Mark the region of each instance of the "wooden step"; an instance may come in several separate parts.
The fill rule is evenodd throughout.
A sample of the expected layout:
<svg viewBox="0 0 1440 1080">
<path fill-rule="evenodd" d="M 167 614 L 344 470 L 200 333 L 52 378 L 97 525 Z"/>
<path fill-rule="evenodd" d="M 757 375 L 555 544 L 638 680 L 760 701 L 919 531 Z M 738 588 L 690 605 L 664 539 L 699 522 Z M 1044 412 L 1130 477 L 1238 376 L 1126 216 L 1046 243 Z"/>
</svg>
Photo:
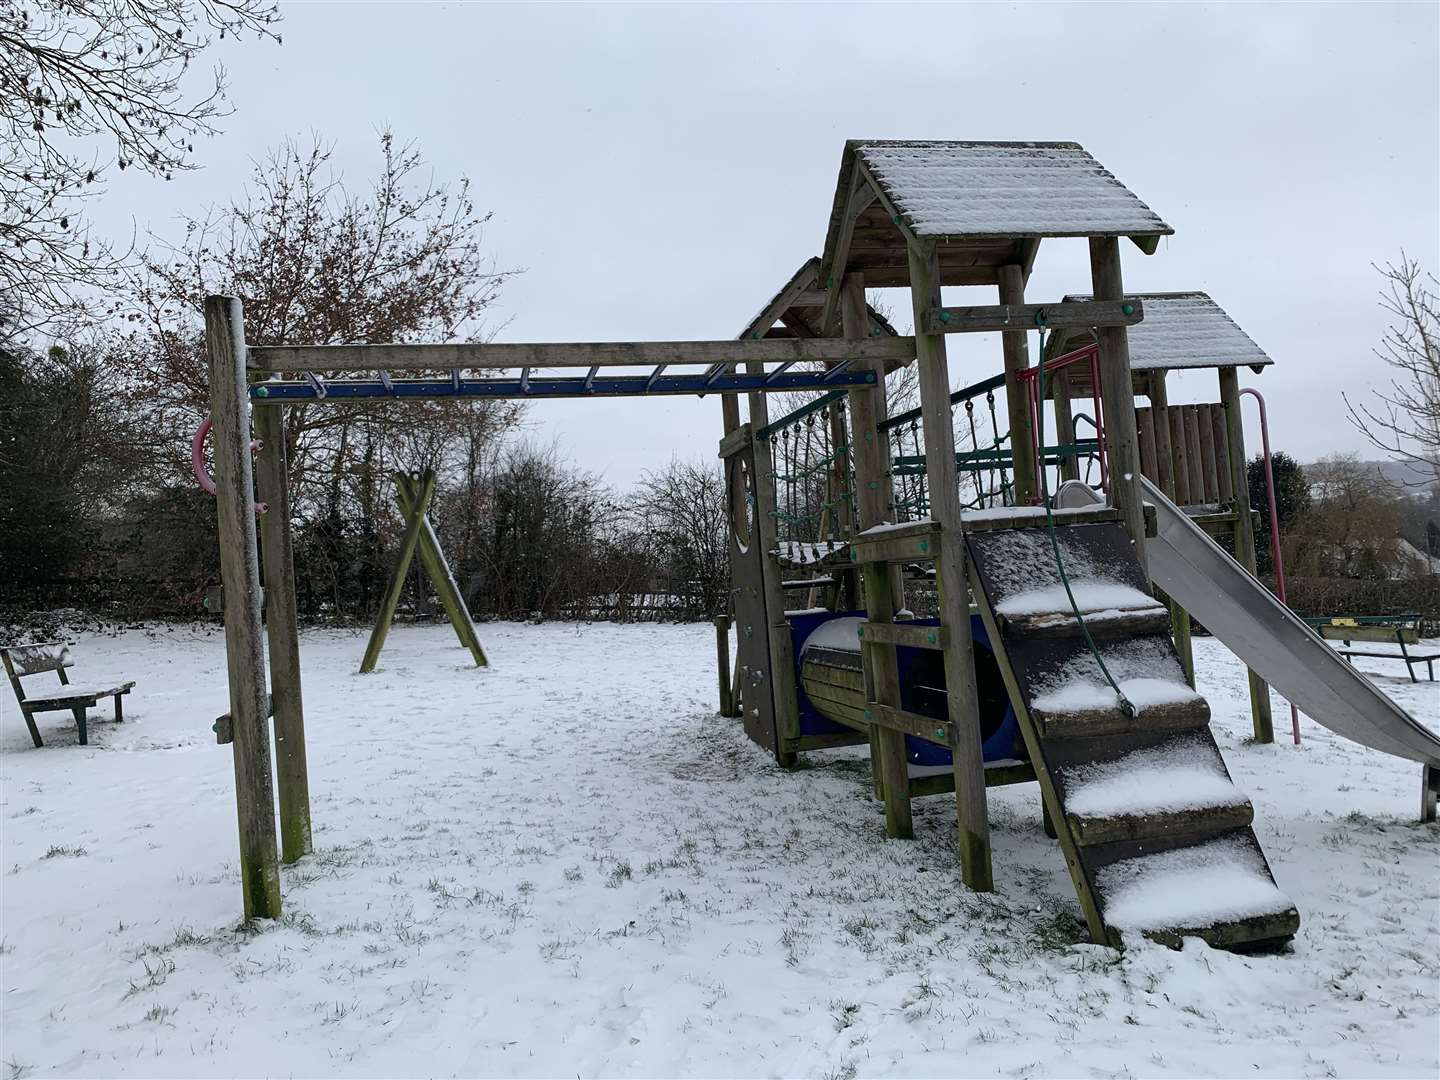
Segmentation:
<svg viewBox="0 0 1440 1080">
<path fill-rule="evenodd" d="M 1198 695 L 1193 700 L 1147 706 L 1139 709 L 1134 717 L 1125 714 L 1118 705 L 1111 708 L 1049 711 L 1033 706 L 1029 714 L 1041 737 L 1047 739 L 1095 738 L 1143 731 L 1156 732 L 1179 732 L 1208 728 L 1211 713 L 1207 701 Z"/>
<path fill-rule="evenodd" d="M 1251 825 L 1254 819 L 1253 805 L 1239 792 L 1236 802 L 1220 806 L 1141 813 L 1126 813 L 1101 816 L 1067 812 L 1066 816 L 1077 844 L 1087 846 L 1131 840 L 1152 840 L 1170 837 L 1216 835 L 1226 831 Z"/>
<path fill-rule="evenodd" d="M 1130 637 L 1154 633 L 1171 633 L 1171 618 L 1169 609 L 1159 604 L 1150 607 L 1127 609 L 1112 609 L 1083 613 L 1084 626 L 1094 640 Z M 1082 636 L 1081 625 L 1073 612 L 1054 612 L 1048 613 L 1007 616 L 1000 616 L 1001 625 L 1007 631 L 1033 638 L 1056 638 Z"/>
<path fill-rule="evenodd" d="M 1252 832 L 1245 830 L 1195 844 L 1182 844 L 1114 860 L 1096 869 L 1094 876 L 1098 902 L 1113 940 L 1123 932 L 1137 932 L 1156 941 L 1178 947 L 1185 936 L 1198 936 L 1216 948 L 1239 948 L 1275 943 L 1290 938 L 1298 927 L 1299 915 L 1293 903 L 1277 887 Z"/>
</svg>

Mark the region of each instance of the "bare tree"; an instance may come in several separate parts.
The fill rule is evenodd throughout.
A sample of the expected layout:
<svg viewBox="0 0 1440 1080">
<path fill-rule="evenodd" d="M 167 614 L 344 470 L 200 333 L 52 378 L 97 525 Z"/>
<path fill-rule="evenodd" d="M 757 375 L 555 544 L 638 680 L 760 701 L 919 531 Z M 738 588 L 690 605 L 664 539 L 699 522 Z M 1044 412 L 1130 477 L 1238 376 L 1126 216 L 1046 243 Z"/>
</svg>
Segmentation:
<svg viewBox="0 0 1440 1080">
<path fill-rule="evenodd" d="M 670 592 L 683 598 L 685 612 L 693 617 L 724 613 L 728 608 L 726 592 L 729 580 L 728 547 L 729 534 L 724 477 L 719 467 L 710 462 L 672 460 L 664 469 L 645 472 L 635 494 L 644 532 L 658 542 L 658 555 L 668 570 Z"/>
<path fill-rule="evenodd" d="M 1437 295 L 1437 279 L 1402 252 L 1399 263 L 1376 268 L 1386 281 L 1380 304 L 1394 319 L 1375 352 L 1392 370 L 1388 388 L 1375 391 L 1370 404 L 1352 402 L 1347 395 L 1345 399 L 1351 423 L 1378 449 L 1395 458 L 1411 461 L 1427 468 L 1432 478 L 1421 483 L 1440 482 L 1440 299 Z"/>
<path fill-rule="evenodd" d="M 207 86 L 194 94 L 181 85 L 192 64 L 219 38 L 249 34 L 280 40 L 272 28 L 278 16 L 272 0 L 0 0 L 0 261 L 0 290 L 8 299 L 0 341 L 33 330 L 58 311 L 75 310 L 85 287 L 104 282 L 121 266 L 124 257 L 91 236 L 79 218 L 86 202 L 97 195 L 110 165 L 168 179 L 177 171 L 194 168 L 194 140 L 215 131 L 214 122 L 227 112 L 225 71 L 217 65 Z"/>
</svg>

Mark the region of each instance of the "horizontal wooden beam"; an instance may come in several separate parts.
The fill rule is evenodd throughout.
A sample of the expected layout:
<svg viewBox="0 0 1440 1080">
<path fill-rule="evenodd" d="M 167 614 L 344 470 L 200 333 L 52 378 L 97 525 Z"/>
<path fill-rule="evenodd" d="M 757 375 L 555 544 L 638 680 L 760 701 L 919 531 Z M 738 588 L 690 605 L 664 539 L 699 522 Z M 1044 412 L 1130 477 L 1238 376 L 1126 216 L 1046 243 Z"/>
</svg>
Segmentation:
<svg viewBox="0 0 1440 1080">
<path fill-rule="evenodd" d="M 1072 301 L 1049 304 L 1026 304 L 931 308 L 922 318 L 922 332 L 936 334 L 1040 329 L 1079 328 L 1133 325 L 1143 320 L 1143 306 L 1139 298 L 1120 301 Z"/>
<path fill-rule="evenodd" d="M 948 644 L 948 632 L 946 627 L 933 625 L 915 625 L 900 623 L 870 622 L 866 621 L 857 628 L 857 635 L 863 641 L 875 644 L 884 644 L 933 650 L 944 650 Z"/>
<path fill-rule="evenodd" d="M 864 708 L 864 719 L 869 723 L 943 745 L 948 744 L 952 725 L 949 720 L 934 718 L 875 702 L 867 702 Z"/>
<path fill-rule="evenodd" d="M 247 367 L 253 371 L 285 372 L 326 371 L 488 370 L 534 368 L 741 364 L 835 362 L 847 360 L 912 360 L 915 355 L 913 337 L 876 337 L 864 339 L 778 339 L 664 342 L 388 344 L 304 346 L 252 346 L 247 349 Z"/>
</svg>

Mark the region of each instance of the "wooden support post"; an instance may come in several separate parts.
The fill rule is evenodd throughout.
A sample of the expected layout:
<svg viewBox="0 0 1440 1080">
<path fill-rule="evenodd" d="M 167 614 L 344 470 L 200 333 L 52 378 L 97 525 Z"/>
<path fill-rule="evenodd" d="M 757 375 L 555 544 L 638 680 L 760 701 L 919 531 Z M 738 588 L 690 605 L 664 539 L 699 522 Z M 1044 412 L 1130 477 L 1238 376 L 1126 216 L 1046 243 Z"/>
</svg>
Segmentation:
<svg viewBox="0 0 1440 1080">
<path fill-rule="evenodd" d="M 269 508 L 260 520 L 264 583 L 264 611 L 270 670 L 282 856 L 284 863 L 293 863 L 313 849 L 299 649 L 296 586 L 290 524 L 290 507 L 283 406 L 255 407 L 255 428 L 262 447 L 255 464 L 258 496 Z"/>
<path fill-rule="evenodd" d="M 733 686 L 730 667 L 729 634 L 731 620 L 728 615 L 715 616 L 713 621 L 716 629 L 717 664 L 719 695 L 719 716 L 732 717 L 736 715 L 734 707 Z"/>
<path fill-rule="evenodd" d="M 946 348 L 944 336 L 916 334 L 916 348 L 932 519 L 942 527 L 940 551 L 935 562 L 939 617 L 950 633 L 943 653 L 959 833 L 959 850 L 964 883 L 976 891 L 989 891 L 994 887 L 969 604 L 969 590 L 949 393 L 950 389 Z M 909 249 L 912 306 L 917 325 L 924 310 L 942 304 L 936 250 L 932 243 L 923 250 Z"/>
<path fill-rule="evenodd" d="M 874 388 L 852 389 L 848 395 L 853 445 L 856 508 L 861 532 L 887 520 L 891 503 L 888 441 L 878 427 L 886 414 L 882 365 L 872 365 L 880 379 Z M 871 726 L 870 739 L 876 784 L 884 803 L 888 836 L 909 839 L 913 834 L 907 758 L 903 732 Z M 867 701 L 900 708 L 901 700 L 897 655 L 894 646 L 862 642 Z M 864 566 L 863 581 L 867 619 L 873 622 L 892 622 L 897 609 L 894 580 L 899 570 L 887 563 L 874 563 Z M 863 275 L 847 274 L 841 284 L 840 308 L 843 332 L 851 339 L 868 334 Z"/>
<path fill-rule="evenodd" d="M 1074 443 L 1076 439 L 1073 418 L 1068 372 L 1063 370 L 1057 374 L 1052 382 L 1046 381 L 1052 388 L 1055 416 L 1055 433 L 1056 443 L 1060 445 L 1069 445 Z M 1062 482 L 1079 479 L 1078 458 L 1075 454 L 1066 454 L 1061 456 L 1060 467 L 1060 478 Z"/>
<path fill-rule="evenodd" d="M 1256 549 L 1253 518 L 1251 512 L 1244 439 L 1237 370 L 1234 366 L 1218 368 L 1221 404 L 1225 412 L 1229 470 L 1235 511 L 1235 557 L 1253 576 L 1257 572 Z M 1254 737 L 1258 743 L 1274 743 L 1273 721 L 1268 685 L 1252 670 L 1248 670 Z"/>
<path fill-rule="evenodd" d="M 1028 505 L 1034 502 L 1037 492 L 1035 473 L 1034 434 L 1028 389 L 1020 382 L 1019 374 L 1029 367 L 1027 329 L 1002 332 L 1005 383 L 1010 429 L 1010 441 L 1013 465 L 1014 501 L 1016 505 Z M 1000 302 L 1005 305 L 1024 305 L 1025 272 L 1021 266 L 1012 264 L 998 267 Z"/>
<path fill-rule="evenodd" d="M 1134 408 L 1134 389 L 1128 349 L 1128 335 L 1125 326 L 1098 327 L 1096 332 L 1099 348 L 1099 366 L 1109 478 L 1113 504 L 1120 509 L 1139 561 L 1148 578 L 1148 564 L 1145 553 L 1145 529 Z M 1118 237 L 1090 237 L 1089 243 L 1094 300 L 1123 300 L 1124 294 Z"/>
<path fill-rule="evenodd" d="M 1165 370 L 1156 370 L 1149 373 L 1146 383 L 1147 392 L 1150 403 L 1155 445 L 1156 484 L 1168 498 L 1177 501 L 1171 422 Z M 1174 599 L 1169 597 L 1174 643 L 1188 682 L 1192 689 L 1196 687 L 1191 620 L 1188 611 Z"/>
<path fill-rule="evenodd" d="M 1440 796 L 1440 770 L 1429 764 L 1422 764 L 1422 784 L 1420 821 L 1425 824 L 1437 821 L 1437 796 Z"/>
<path fill-rule="evenodd" d="M 462 645 L 470 652 L 477 667 L 488 667 L 488 660 L 474 627 L 474 623 L 428 517 L 422 516 L 417 552 L 426 573 L 433 585 L 443 608 Z M 418 479 L 396 472 L 394 479 L 396 486 L 396 501 L 408 521 L 423 490 L 425 478 Z M 434 471 L 427 471 L 427 476 L 434 480 Z"/>
<path fill-rule="evenodd" d="M 798 692 L 791 634 L 785 614 L 786 604 L 779 563 L 771 553 L 778 544 L 777 519 L 771 512 L 777 505 L 772 445 L 768 440 L 752 439 L 754 469 L 752 479 L 756 504 L 752 543 L 760 544 L 760 560 L 764 598 L 766 644 L 770 667 L 769 686 L 757 687 L 752 677 L 751 685 L 757 693 L 765 692 L 772 695 L 775 722 L 776 760 L 784 768 L 794 767 L 798 754 L 791 748 L 799 737 Z M 751 431 L 758 431 L 770 423 L 767 394 L 756 392 L 747 395 Z M 747 362 L 747 372 L 763 373 L 763 363 Z"/>
<path fill-rule="evenodd" d="M 368 642 L 360 669 L 361 674 L 373 672 L 383 647 L 402 593 L 407 573 L 415 552 L 428 508 L 434 491 L 436 479 L 433 472 L 427 475 L 421 485 L 419 496 L 412 508 L 387 588 L 382 600 L 376 623 Z"/>
<path fill-rule="evenodd" d="M 230 709 L 234 735 L 233 747 L 244 915 L 248 918 L 276 918 L 282 911 L 276 839 L 261 606 L 261 591 L 251 455 L 243 313 L 239 298 L 208 295 L 204 301 L 221 578 L 225 591 L 224 620 Z"/>
</svg>

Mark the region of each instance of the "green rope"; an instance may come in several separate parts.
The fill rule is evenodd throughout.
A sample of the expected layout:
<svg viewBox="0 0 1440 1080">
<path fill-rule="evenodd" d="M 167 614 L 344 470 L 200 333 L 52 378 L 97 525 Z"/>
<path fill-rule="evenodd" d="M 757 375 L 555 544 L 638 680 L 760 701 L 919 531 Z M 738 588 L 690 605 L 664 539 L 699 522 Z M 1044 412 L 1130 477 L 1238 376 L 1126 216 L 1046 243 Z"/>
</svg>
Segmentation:
<svg viewBox="0 0 1440 1080">
<path fill-rule="evenodd" d="M 1104 661 L 1085 622 L 1073 593 L 1058 542 L 1053 513 L 1047 489 L 1047 473 L 1043 466 L 1038 470 L 1041 502 L 1045 510 L 1048 533 L 1058 572 L 1086 645 L 1105 678 L 1117 696 L 1122 714 L 1134 718 L 1137 710 L 1122 691 Z M 1036 411 L 1036 421 L 1038 425 L 1038 445 L 1044 447 L 1045 357 L 1044 353 L 1046 312 L 1042 308 L 1036 315 L 1039 340 L 1038 405 Z"/>
</svg>

